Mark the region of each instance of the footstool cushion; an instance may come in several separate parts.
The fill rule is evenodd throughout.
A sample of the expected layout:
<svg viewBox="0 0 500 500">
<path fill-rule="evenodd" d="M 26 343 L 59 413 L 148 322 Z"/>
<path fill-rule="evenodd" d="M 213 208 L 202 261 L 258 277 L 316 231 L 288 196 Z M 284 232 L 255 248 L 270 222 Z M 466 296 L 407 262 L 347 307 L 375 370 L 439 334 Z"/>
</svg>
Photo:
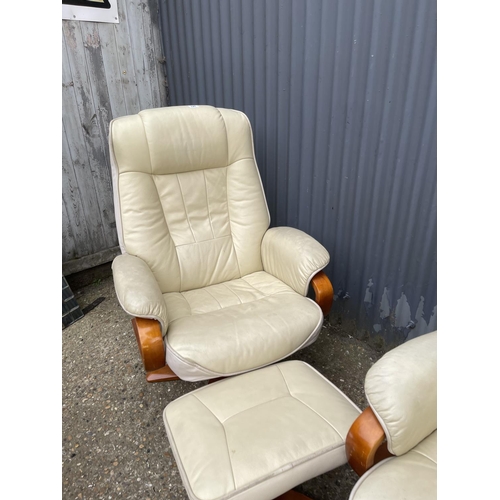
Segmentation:
<svg viewBox="0 0 500 500">
<path fill-rule="evenodd" d="M 345 440 L 348 430 L 361 411 L 342 392 L 309 365 L 299 361 L 287 361 L 202 387 L 179 398 L 168 405 L 164 411 L 164 421 L 169 441 L 188 495 L 191 500 L 272 499 L 305 481 L 346 463 Z"/>
</svg>

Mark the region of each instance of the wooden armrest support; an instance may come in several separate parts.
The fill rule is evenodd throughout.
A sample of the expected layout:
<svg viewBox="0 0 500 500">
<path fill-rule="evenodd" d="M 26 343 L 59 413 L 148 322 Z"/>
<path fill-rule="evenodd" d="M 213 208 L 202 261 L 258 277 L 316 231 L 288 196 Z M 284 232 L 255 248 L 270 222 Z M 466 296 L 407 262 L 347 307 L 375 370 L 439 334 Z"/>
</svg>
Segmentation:
<svg viewBox="0 0 500 500">
<path fill-rule="evenodd" d="M 386 437 L 383 429 L 370 407 L 367 407 L 353 423 L 348 433 L 346 440 L 346 453 L 348 462 L 355 472 L 360 476 L 377 463 L 386 458 L 393 455 L 388 451 Z"/>
<path fill-rule="evenodd" d="M 304 495 L 294 490 L 290 490 L 276 498 L 275 500 L 311 500 L 311 498 Z"/>
<path fill-rule="evenodd" d="M 146 380 L 149 382 L 157 382 L 169 380 L 178 380 L 178 378 L 172 370 L 166 365 L 165 356 L 165 348 L 161 330 L 160 323 L 153 319 L 149 319 L 134 317 L 132 323 L 140 352 L 146 372 Z"/>
<path fill-rule="evenodd" d="M 151 383 L 168 381 L 179 380 L 179 378 L 172 370 L 167 364 L 161 368 L 154 371 L 147 372 L 146 377 L 147 382 Z"/>
<path fill-rule="evenodd" d="M 147 372 L 158 369 L 165 366 L 165 352 L 163 339 L 160 324 L 157 320 L 135 317 L 131 320 L 145 369 Z"/>
<path fill-rule="evenodd" d="M 322 310 L 324 316 L 328 315 L 331 309 L 333 301 L 333 287 L 329 279 L 323 271 L 319 271 L 311 280 L 311 284 L 315 293 L 315 300 L 318 304 Z"/>
</svg>

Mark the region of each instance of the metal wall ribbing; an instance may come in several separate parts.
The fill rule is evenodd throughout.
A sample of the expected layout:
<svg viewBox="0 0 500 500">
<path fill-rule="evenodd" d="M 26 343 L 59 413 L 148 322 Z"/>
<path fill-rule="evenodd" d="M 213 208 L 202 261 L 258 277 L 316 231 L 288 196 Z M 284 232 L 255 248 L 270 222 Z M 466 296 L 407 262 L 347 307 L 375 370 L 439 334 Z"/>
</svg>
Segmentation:
<svg viewBox="0 0 500 500">
<path fill-rule="evenodd" d="M 306 231 L 324 244 L 332 256 L 327 270 L 337 294 L 331 318 L 354 319 L 359 330 L 382 335 L 387 342 L 400 341 L 436 329 L 436 0 L 275 0 L 160 0 L 160 20 L 165 50 L 171 105 L 205 104 L 242 110 L 248 115 L 253 127 L 257 158 L 274 226 L 287 225 Z"/>
</svg>

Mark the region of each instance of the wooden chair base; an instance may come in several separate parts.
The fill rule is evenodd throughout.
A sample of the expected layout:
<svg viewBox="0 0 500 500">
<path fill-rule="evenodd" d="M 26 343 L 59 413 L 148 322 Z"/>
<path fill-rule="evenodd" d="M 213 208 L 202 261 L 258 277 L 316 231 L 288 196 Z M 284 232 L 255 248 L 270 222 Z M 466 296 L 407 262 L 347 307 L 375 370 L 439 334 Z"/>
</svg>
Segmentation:
<svg viewBox="0 0 500 500">
<path fill-rule="evenodd" d="M 147 382 L 152 383 L 162 382 L 169 381 L 180 380 L 178 376 L 174 373 L 168 365 L 165 366 L 157 370 L 147 372 L 146 377 Z"/>
<path fill-rule="evenodd" d="M 290 490 L 276 498 L 275 500 L 313 500 L 308 497 L 294 490 Z"/>
</svg>

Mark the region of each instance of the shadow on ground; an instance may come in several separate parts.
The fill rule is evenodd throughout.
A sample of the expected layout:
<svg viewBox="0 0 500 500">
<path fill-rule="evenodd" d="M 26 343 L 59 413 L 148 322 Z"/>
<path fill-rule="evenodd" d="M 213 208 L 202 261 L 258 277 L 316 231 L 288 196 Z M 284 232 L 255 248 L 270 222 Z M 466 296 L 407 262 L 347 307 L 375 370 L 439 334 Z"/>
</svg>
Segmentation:
<svg viewBox="0 0 500 500">
<path fill-rule="evenodd" d="M 79 288 L 72 287 L 80 307 L 91 309 L 84 317 L 62 331 L 62 352 L 63 394 L 62 499 L 139 499 L 144 500 L 187 499 L 167 438 L 162 419 L 162 411 L 168 403 L 185 393 L 202 386 L 205 382 L 191 383 L 182 381 L 154 384 L 147 384 L 129 317 L 120 307 L 116 297 L 111 276 Z M 292 357 L 309 363 L 337 386 L 361 409 L 366 407 L 363 385 L 366 371 L 384 353 L 350 335 L 339 326 L 326 321 L 318 341 Z M 296 489 L 316 500 L 347 500 L 358 476 L 346 465 L 300 485 Z"/>
</svg>

